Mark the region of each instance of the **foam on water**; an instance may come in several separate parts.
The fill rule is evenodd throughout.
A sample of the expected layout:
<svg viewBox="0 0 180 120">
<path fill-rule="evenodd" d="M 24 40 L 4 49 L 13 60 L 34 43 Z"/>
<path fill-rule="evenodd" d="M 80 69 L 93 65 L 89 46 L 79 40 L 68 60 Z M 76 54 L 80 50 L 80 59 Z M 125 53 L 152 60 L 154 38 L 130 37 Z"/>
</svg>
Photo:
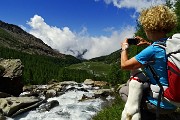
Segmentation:
<svg viewBox="0 0 180 120">
<path fill-rule="evenodd" d="M 13 118 L 8 118 L 8 120 L 90 120 L 97 112 L 101 110 L 101 106 L 104 101 L 99 98 L 86 100 L 84 101 L 77 101 L 80 100 L 82 98 L 83 94 L 89 97 L 93 96 L 94 94 L 90 91 L 91 92 L 86 92 L 74 90 L 75 91 L 69 91 L 62 95 L 61 96 L 48 99 L 48 101 L 55 100 L 56 100 L 59 102 L 59 106 L 56 107 L 50 110 L 51 111 L 41 112 L 41 113 L 36 110 L 32 110 L 28 112 L 22 114 L 12 119 Z"/>
</svg>

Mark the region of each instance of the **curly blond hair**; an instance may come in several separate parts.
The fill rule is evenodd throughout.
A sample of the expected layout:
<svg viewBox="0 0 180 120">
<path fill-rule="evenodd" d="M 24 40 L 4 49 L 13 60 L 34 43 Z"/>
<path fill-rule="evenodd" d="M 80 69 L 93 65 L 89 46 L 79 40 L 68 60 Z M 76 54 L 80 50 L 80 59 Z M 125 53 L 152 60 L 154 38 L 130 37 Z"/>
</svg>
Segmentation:
<svg viewBox="0 0 180 120">
<path fill-rule="evenodd" d="M 142 25 L 145 30 L 152 31 L 159 31 L 170 32 L 175 26 L 176 28 L 177 22 L 177 17 L 174 11 L 168 7 L 164 5 L 158 5 L 142 11 L 140 14 L 139 21 L 141 25 Z"/>
</svg>

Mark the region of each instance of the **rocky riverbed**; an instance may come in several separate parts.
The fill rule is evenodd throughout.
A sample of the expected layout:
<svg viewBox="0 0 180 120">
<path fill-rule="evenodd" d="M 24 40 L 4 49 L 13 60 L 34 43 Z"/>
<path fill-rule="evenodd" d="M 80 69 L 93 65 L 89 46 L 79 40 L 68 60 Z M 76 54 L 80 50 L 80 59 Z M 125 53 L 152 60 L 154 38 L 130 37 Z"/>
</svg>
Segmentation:
<svg viewBox="0 0 180 120">
<path fill-rule="evenodd" d="M 95 114 L 114 99 L 112 95 L 113 93 L 113 89 L 101 89 L 100 83 L 105 84 L 104 82 L 98 82 L 99 85 L 94 85 L 95 81 L 93 81 L 88 79 L 81 83 L 77 83 L 73 81 L 66 81 L 57 83 L 49 84 L 50 85 L 31 86 L 24 87 L 24 92 L 19 96 L 29 96 L 36 95 L 35 91 L 38 92 L 39 97 L 45 101 L 36 107 L 32 109 L 27 111 L 26 108 L 23 108 L 26 112 L 19 114 L 19 115 L 15 113 L 12 117 L 8 117 L 8 120 L 43 120 L 73 120 L 77 119 L 78 120 L 88 120 L 92 118 Z M 34 91 L 34 93 L 30 92 Z"/>
</svg>

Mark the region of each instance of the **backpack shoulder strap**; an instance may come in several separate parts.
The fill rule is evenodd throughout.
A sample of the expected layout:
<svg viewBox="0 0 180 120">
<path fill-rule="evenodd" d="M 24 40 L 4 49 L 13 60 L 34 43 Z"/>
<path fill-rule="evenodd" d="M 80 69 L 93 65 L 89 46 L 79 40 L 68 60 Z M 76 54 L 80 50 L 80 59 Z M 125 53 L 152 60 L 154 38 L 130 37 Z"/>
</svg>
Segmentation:
<svg viewBox="0 0 180 120">
<path fill-rule="evenodd" d="M 164 92 L 163 86 L 161 84 L 159 80 L 160 79 L 158 75 L 152 66 L 148 65 L 147 67 L 148 67 L 152 74 L 158 85 L 160 89 L 158 97 L 158 100 L 156 112 L 156 120 L 159 120 L 160 116 L 160 106 L 161 98 Z"/>
<path fill-rule="evenodd" d="M 158 41 L 152 45 L 157 46 L 158 46 L 166 50 L 166 41 L 168 40 L 164 40 L 162 41 Z"/>
</svg>

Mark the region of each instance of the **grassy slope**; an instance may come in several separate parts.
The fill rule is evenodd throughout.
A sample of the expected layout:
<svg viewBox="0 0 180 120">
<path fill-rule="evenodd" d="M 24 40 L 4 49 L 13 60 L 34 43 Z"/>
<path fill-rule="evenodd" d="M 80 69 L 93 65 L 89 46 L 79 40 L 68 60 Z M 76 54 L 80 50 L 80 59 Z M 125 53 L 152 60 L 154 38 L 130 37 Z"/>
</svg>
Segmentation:
<svg viewBox="0 0 180 120">
<path fill-rule="evenodd" d="M 87 71 L 96 75 L 101 75 L 106 76 L 108 74 L 111 67 L 111 65 L 110 64 L 106 64 L 103 62 L 84 62 L 82 63 L 74 64 L 69 66 L 68 68 L 71 69 L 78 69 L 87 70 Z"/>
<path fill-rule="evenodd" d="M 116 97 L 112 105 L 108 107 L 107 107 L 101 111 L 95 116 L 91 119 L 95 120 L 120 120 L 121 118 L 121 113 L 124 107 L 124 103 L 121 99 L 119 95 L 119 94 L 114 95 L 116 96 Z"/>
<path fill-rule="evenodd" d="M 117 92 L 115 100 L 112 105 L 107 107 L 102 110 L 96 115 L 91 119 L 93 120 L 121 120 L 121 115 L 122 111 L 124 108 L 125 103 L 122 101 L 118 93 Z M 178 108 L 175 112 L 168 114 L 162 114 L 160 115 L 160 119 L 158 120 L 180 120 L 180 108 Z M 141 111 L 142 116 L 142 120 L 147 120 L 148 117 L 148 120 L 154 120 L 156 119 L 156 115 L 155 113 L 151 113 L 147 111 L 143 111 L 143 112 Z"/>
</svg>

